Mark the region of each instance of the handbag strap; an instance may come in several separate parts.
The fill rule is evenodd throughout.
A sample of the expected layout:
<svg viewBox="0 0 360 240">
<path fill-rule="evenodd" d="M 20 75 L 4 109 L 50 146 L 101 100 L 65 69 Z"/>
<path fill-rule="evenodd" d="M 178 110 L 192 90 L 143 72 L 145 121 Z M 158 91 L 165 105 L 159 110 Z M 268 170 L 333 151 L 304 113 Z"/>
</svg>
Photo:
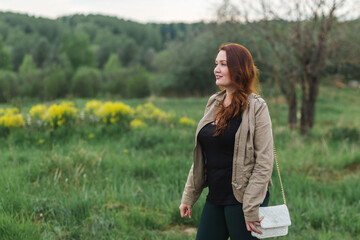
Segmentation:
<svg viewBox="0 0 360 240">
<path fill-rule="evenodd" d="M 279 165 L 278 161 L 277 156 L 275 145 L 274 146 L 274 154 L 276 162 L 277 170 L 280 182 L 282 193 L 283 198 L 284 202 L 285 206 L 286 204 L 286 200 L 283 186 L 280 173 Z"/>
</svg>

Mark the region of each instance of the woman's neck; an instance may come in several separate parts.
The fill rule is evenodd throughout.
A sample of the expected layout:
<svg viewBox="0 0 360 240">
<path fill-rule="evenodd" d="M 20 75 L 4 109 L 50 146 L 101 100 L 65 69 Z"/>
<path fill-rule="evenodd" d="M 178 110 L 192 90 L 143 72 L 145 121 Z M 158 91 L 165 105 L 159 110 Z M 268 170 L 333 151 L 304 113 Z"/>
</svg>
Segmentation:
<svg viewBox="0 0 360 240">
<path fill-rule="evenodd" d="M 232 100 L 232 94 L 228 92 L 226 92 L 226 96 L 223 102 L 223 106 L 226 107 L 230 105 Z"/>
</svg>

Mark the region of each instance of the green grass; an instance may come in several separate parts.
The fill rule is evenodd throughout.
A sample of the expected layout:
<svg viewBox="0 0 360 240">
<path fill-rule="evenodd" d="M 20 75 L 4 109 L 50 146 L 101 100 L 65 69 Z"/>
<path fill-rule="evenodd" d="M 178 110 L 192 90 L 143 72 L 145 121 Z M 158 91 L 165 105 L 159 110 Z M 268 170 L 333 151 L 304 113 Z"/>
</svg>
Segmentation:
<svg viewBox="0 0 360 240">
<path fill-rule="evenodd" d="M 107 136 L 96 135 L 93 139 L 83 138 L 79 135 L 68 137 L 66 141 L 38 144 L 30 139 L 19 142 L 0 140 L 0 239 L 172 239 L 194 239 L 194 235 L 187 235 L 184 230 L 197 226 L 206 195 L 207 189 L 193 208 L 193 219 L 180 219 L 178 207 L 188 171 L 192 161 L 195 127 L 166 127 L 160 125 L 151 127 L 143 131 L 133 131 L 126 134 Z M 268 103 L 273 123 L 273 130 L 292 223 L 287 236 L 281 239 L 359 239 L 360 231 L 360 143 L 360 102 L 358 90 L 321 87 L 317 105 L 316 122 L 314 129 L 308 136 L 302 136 L 296 131 L 291 131 L 286 127 L 287 108 L 281 96 L 271 96 L 265 90 L 265 98 Z M 202 117 L 207 98 L 177 99 L 152 98 L 151 101 L 158 107 L 167 112 L 174 112 L 179 116 L 187 116 L 197 121 Z M 280 204 L 282 200 L 278 179 L 274 170 L 270 204 Z M 124 100 L 124 102 L 134 107 L 147 101 L 147 99 Z M 88 99 L 75 99 L 77 106 L 81 108 Z M 26 111 L 32 106 L 24 104 L 21 111 Z"/>
</svg>

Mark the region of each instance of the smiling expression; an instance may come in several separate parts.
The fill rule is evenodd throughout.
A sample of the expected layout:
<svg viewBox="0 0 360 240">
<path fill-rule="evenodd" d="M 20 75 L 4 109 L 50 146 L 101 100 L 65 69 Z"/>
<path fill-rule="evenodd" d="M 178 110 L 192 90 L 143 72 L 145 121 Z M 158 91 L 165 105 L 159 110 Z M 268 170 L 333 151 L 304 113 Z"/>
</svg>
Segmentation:
<svg viewBox="0 0 360 240">
<path fill-rule="evenodd" d="M 222 50 L 220 50 L 216 58 L 215 63 L 214 73 L 216 80 L 216 85 L 223 87 L 228 90 L 234 87 L 231 81 L 230 74 L 227 64 L 227 62 L 226 51 Z"/>
</svg>

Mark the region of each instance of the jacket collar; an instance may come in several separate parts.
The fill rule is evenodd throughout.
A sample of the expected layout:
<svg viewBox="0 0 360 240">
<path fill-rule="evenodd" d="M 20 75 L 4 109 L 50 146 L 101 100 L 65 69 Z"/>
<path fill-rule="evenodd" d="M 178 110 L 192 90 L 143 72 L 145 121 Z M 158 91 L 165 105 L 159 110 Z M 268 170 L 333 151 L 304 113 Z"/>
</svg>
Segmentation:
<svg viewBox="0 0 360 240">
<path fill-rule="evenodd" d="M 216 93 L 215 99 L 220 102 L 220 101 L 224 100 L 224 99 L 226 96 L 226 90 L 225 89 Z"/>
<path fill-rule="evenodd" d="M 224 90 L 217 92 L 214 98 L 219 102 L 220 102 L 225 99 L 226 95 L 226 91 L 224 88 Z M 248 96 L 248 106 L 250 103 L 250 99 L 255 98 L 253 97 L 257 96 L 256 94 L 252 93 L 251 92 Z"/>
</svg>

